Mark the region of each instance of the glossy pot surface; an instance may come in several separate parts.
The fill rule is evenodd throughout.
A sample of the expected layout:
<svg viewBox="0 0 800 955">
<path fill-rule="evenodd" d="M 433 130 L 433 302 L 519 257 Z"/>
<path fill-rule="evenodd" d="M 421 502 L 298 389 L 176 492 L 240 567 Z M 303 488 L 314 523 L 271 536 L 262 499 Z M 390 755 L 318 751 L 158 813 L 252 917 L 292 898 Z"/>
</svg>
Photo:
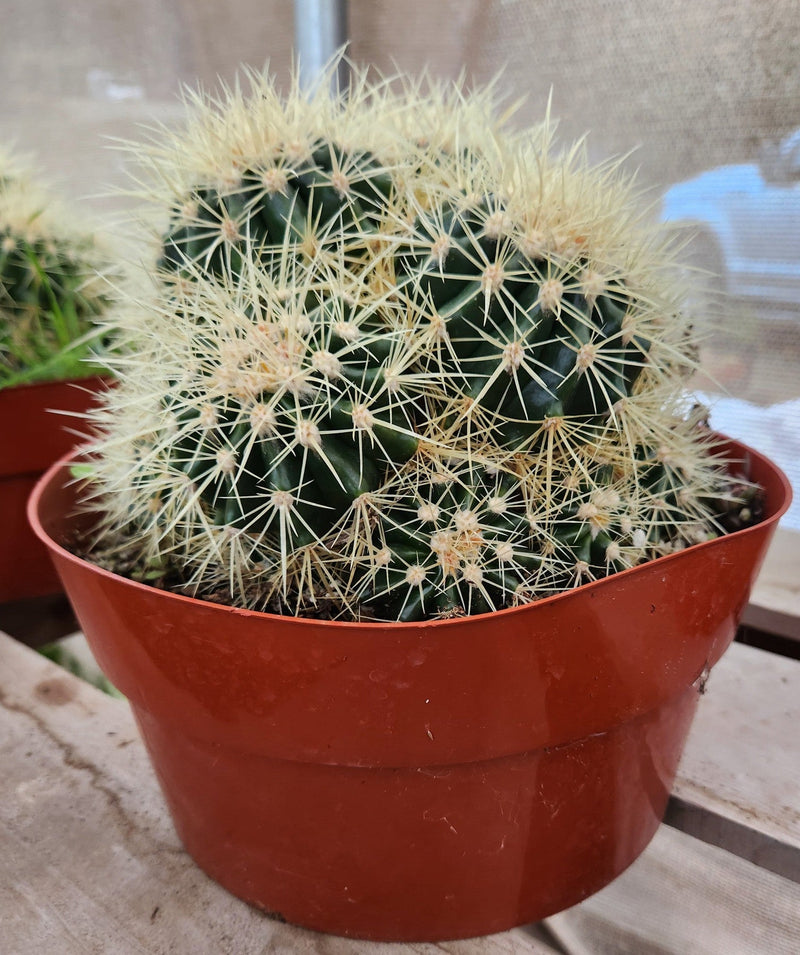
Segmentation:
<svg viewBox="0 0 800 955">
<path fill-rule="evenodd" d="M 784 476 L 759 454 L 732 443 L 728 451 L 749 460 L 751 476 L 766 488 L 767 514 L 760 524 L 531 605 L 479 616 L 416 624 L 359 624 L 305 620 L 244 611 L 162 592 L 97 569 L 61 546 L 75 533 L 74 498 L 63 463 L 43 477 L 30 501 L 30 521 L 49 548 L 85 633 L 105 673 L 130 700 L 181 838 L 199 864 L 234 893 L 291 921 L 336 934 L 388 940 L 430 940 L 485 934 L 544 917 L 578 901 L 609 882 L 643 850 L 661 820 L 696 703 L 699 682 L 730 643 L 779 516 L 788 507 L 790 491 Z"/>
<path fill-rule="evenodd" d="M 26 515 L 26 502 L 39 476 L 53 463 L 69 452 L 79 440 L 79 435 L 85 431 L 85 422 L 80 416 L 90 407 L 98 390 L 103 387 L 104 379 L 94 377 L 76 381 L 46 382 L 0 389 L 0 534 L 0 602 L 30 598 L 61 591 L 61 584 L 45 547 L 31 530 Z M 53 413 L 54 410 L 70 413 L 66 415 Z"/>
</svg>

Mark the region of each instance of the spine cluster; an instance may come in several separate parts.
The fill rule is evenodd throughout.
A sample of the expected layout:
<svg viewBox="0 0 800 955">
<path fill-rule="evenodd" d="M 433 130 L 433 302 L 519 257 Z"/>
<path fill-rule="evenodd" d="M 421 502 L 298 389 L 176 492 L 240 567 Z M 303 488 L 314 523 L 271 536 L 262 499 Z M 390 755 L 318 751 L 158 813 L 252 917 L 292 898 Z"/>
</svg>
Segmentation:
<svg viewBox="0 0 800 955">
<path fill-rule="evenodd" d="M 616 167 L 591 168 L 579 149 L 556 155 L 547 126 L 520 134 L 495 121 L 490 94 L 356 80 L 347 101 L 305 96 L 296 89 L 282 101 L 267 78 L 252 77 L 252 92 L 232 91 L 216 103 L 195 98 L 189 129 L 138 150 L 151 182 L 148 195 L 168 219 L 158 236 L 152 287 L 130 296 L 116 317 L 118 387 L 105 398 L 92 448 L 92 492 L 104 511 L 97 552 L 132 561 L 131 572 L 152 579 L 162 574 L 195 594 L 286 613 L 401 621 L 484 612 L 556 593 L 719 533 L 713 516 L 726 487 L 723 466 L 697 413 L 686 407 L 683 390 L 692 366 L 692 332 L 682 315 L 671 256 L 659 231 L 635 211 L 631 190 Z"/>
</svg>

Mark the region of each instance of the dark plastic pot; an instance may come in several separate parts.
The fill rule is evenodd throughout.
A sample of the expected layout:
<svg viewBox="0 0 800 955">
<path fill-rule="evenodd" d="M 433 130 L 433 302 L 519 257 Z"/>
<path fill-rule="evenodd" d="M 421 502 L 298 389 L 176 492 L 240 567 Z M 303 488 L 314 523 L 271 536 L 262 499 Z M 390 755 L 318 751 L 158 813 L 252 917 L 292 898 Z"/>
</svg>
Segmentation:
<svg viewBox="0 0 800 955">
<path fill-rule="evenodd" d="M 53 463 L 69 452 L 79 440 L 78 434 L 85 431 L 84 419 L 51 413 L 53 409 L 80 415 L 90 407 L 98 390 L 103 387 L 104 379 L 95 377 L 74 381 L 46 382 L 0 389 L 0 603 L 60 592 L 62 587 L 45 547 L 32 532 L 26 517 L 26 502 L 38 478 Z"/>
<path fill-rule="evenodd" d="M 74 493 L 63 463 L 50 470 L 31 497 L 29 514 L 37 533 L 47 544 L 100 666 L 129 699 L 183 844 L 203 869 L 233 893 L 291 922 L 340 935 L 387 940 L 435 940 L 491 933 L 544 917 L 579 901 L 611 881 L 645 849 L 662 817 L 704 676 L 729 645 L 779 516 L 787 508 L 791 492 L 784 476 L 761 455 L 732 444 L 767 491 L 766 519 L 758 525 L 531 605 L 487 615 L 419 624 L 355 624 L 304 620 L 244 611 L 162 592 L 105 572 L 69 553 L 62 545 L 75 532 Z"/>
</svg>

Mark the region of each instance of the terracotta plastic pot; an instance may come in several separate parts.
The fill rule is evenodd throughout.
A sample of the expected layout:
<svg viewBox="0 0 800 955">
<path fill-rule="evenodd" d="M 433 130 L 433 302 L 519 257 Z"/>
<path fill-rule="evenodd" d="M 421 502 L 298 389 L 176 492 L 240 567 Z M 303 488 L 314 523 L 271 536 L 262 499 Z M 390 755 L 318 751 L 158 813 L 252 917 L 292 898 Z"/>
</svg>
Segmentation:
<svg viewBox="0 0 800 955">
<path fill-rule="evenodd" d="M 79 440 L 76 434 L 85 430 L 82 418 L 52 414 L 52 409 L 78 414 L 85 412 L 93 402 L 96 393 L 104 384 L 104 379 L 95 377 L 74 381 L 46 382 L 0 389 L 0 603 L 61 592 L 61 584 L 45 548 L 31 530 L 26 517 L 26 502 L 39 476 L 53 463 L 69 452 Z"/>
<path fill-rule="evenodd" d="M 352 624 L 301 620 L 239 610 L 165 593 L 97 569 L 61 546 L 75 530 L 74 493 L 63 464 L 50 470 L 31 497 L 30 520 L 51 553 L 101 668 L 129 699 L 183 844 L 202 868 L 237 896 L 297 924 L 341 935 L 387 940 L 434 940 L 490 933 L 542 918 L 579 901 L 606 884 L 638 857 L 660 824 L 703 679 L 730 642 L 779 515 L 787 508 L 791 492 L 784 476 L 761 455 L 733 444 L 731 450 L 750 460 L 752 476 L 767 488 L 767 515 L 764 523 L 535 604 L 487 615 L 418 624 Z"/>
</svg>

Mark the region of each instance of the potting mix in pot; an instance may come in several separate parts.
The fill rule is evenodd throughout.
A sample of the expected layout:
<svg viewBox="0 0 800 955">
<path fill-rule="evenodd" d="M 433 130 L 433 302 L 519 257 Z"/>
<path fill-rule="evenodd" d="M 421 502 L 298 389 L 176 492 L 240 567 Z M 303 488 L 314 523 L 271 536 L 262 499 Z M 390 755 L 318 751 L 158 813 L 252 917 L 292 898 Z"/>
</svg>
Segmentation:
<svg viewBox="0 0 800 955">
<path fill-rule="evenodd" d="M 681 311 L 680 273 L 663 232 L 640 209 L 619 166 L 589 167 L 582 146 L 555 152 L 549 124 L 519 133 L 496 121 L 490 94 L 356 81 L 347 101 L 295 93 L 283 102 L 269 81 L 255 76 L 251 93 L 230 92 L 221 103 L 195 102 L 188 128 L 139 153 L 153 201 L 169 218 L 153 273 L 117 315 L 120 355 L 111 362 L 121 381 L 97 417 L 99 436 L 91 447 L 92 502 L 105 514 L 94 557 L 114 570 L 201 597 L 283 614 L 364 620 L 416 620 L 490 611 L 534 601 L 723 533 L 731 514 L 737 524 L 753 513 L 751 493 L 733 485 L 699 409 L 685 397 L 696 354 L 691 327 Z"/>
<path fill-rule="evenodd" d="M 192 97 L 186 127 L 135 150 L 155 232 L 150 261 L 131 273 L 109 326 L 117 384 L 92 415 L 96 432 L 80 457 L 51 469 L 31 497 L 30 519 L 53 556 L 99 664 L 131 703 L 180 837 L 202 869 L 247 901 L 310 928 L 376 940 L 428 940 L 485 934 L 544 917 L 601 888 L 638 856 L 661 821 L 702 683 L 730 641 L 772 531 L 790 496 L 785 478 L 759 454 L 713 435 L 687 391 L 697 355 L 675 254 L 617 164 L 589 166 L 582 145 L 559 151 L 549 123 L 516 133 L 492 93 L 406 81 L 371 83 L 357 71 L 347 98 L 292 90 L 284 99 L 262 74 L 212 100 Z"/>
</svg>

